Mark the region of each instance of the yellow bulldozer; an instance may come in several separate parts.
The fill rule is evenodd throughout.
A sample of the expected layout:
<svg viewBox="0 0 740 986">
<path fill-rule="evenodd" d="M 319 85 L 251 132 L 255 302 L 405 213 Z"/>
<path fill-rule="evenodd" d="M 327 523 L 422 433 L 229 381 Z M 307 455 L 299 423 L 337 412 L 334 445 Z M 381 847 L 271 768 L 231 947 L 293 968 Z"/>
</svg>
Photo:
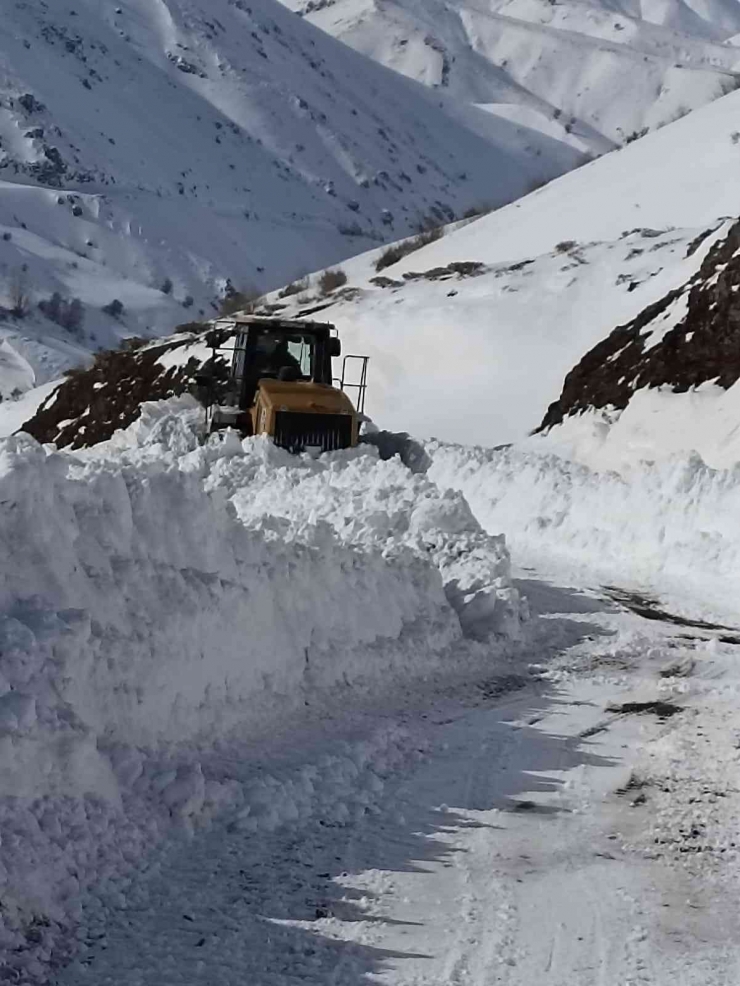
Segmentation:
<svg viewBox="0 0 740 986">
<path fill-rule="evenodd" d="M 205 337 L 212 354 L 196 376 L 195 394 L 205 407 L 205 435 L 230 427 L 244 436 L 267 434 L 278 445 L 294 453 L 309 451 L 323 452 L 352 447 L 358 444 L 360 419 L 364 414 L 367 385 L 368 357 L 350 354 L 343 357 L 339 375 L 335 376 L 332 362 L 342 356 L 341 344 L 336 328 L 328 323 L 246 315 L 218 320 Z M 347 394 L 353 391 L 354 403 Z"/>
</svg>

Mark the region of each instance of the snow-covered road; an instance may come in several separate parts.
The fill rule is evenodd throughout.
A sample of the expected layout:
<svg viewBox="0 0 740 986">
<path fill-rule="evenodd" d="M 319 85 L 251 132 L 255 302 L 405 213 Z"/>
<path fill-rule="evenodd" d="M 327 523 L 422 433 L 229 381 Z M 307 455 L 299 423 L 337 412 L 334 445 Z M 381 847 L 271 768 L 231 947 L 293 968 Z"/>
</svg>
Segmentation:
<svg viewBox="0 0 740 986">
<path fill-rule="evenodd" d="M 545 623 L 541 646 L 527 675 L 480 680 L 445 696 L 421 696 L 417 710 L 336 721 L 270 766 L 274 797 L 302 771 L 337 794 L 335 804 L 271 829 L 232 815 L 157 852 L 138 875 L 90 903 L 81 954 L 56 979 L 59 986 L 151 984 L 386 984 L 392 986 L 507 984 L 511 986 L 723 985 L 740 982 L 737 826 L 739 791 L 736 645 L 719 643 L 714 633 L 637 617 L 597 593 L 583 593 L 529 577 L 521 583 Z M 337 780 L 336 752 L 364 748 L 364 766 Z M 629 702 L 665 702 L 654 711 L 618 711 Z"/>
</svg>

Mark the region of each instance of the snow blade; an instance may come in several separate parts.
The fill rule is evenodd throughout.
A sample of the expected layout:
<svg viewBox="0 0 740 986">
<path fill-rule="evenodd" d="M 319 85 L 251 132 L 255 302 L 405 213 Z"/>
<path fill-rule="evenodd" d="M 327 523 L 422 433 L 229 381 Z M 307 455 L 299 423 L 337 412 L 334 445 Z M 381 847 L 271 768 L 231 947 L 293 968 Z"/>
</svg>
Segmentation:
<svg viewBox="0 0 740 986">
<path fill-rule="evenodd" d="M 377 447 L 381 460 L 387 460 L 392 458 L 396 455 L 400 456 L 401 460 L 412 473 L 426 473 L 431 464 L 431 460 L 424 448 L 419 442 L 410 437 L 408 433 L 398 433 L 382 430 L 361 435 L 359 442 Z"/>
</svg>

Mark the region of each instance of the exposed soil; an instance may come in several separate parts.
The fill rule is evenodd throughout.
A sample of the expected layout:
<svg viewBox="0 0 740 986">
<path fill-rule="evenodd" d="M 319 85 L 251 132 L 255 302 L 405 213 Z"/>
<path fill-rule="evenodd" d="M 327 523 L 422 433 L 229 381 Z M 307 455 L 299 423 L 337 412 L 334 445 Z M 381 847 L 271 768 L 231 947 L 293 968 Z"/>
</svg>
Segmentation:
<svg viewBox="0 0 740 986">
<path fill-rule="evenodd" d="M 661 608 L 657 600 L 649 596 L 612 586 L 603 586 L 605 593 L 616 602 L 645 619 L 669 623 L 684 627 L 715 631 L 730 631 L 730 634 L 722 634 L 718 638 L 721 642 L 733 644 L 740 644 L 740 629 L 721 624 L 692 619 L 679 615 L 671 613 Z"/>
<path fill-rule="evenodd" d="M 115 431 L 127 427 L 140 416 L 142 403 L 180 395 L 190 389 L 202 362 L 195 358 L 184 358 L 182 364 L 167 367 L 158 362 L 163 355 L 191 345 L 197 338 L 200 325 L 196 325 L 185 335 L 160 345 L 145 347 L 130 341 L 126 348 L 98 353 L 91 367 L 70 372 L 64 383 L 52 393 L 22 429 L 42 443 L 55 443 L 57 447 L 77 449 L 91 446 L 111 438 Z"/>
<path fill-rule="evenodd" d="M 461 278 L 481 275 L 486 272 L 487 268 L 482 262 L 474 261 L 461 261 L 459 262 L 452 262 L 446 266 L 433 268 L 420 272 L 409 271 L 402 274 L 404 280 L 409 281 L 422 279 L 431 281 L 444 280 L 454 277 Z"/>
<path fill-rule="evenodd" d="M 662 700 L 654 700 L 650 701 L 635 701 L 608 705 L 606 711 L 619 714 L 641 714 L 652 713 L 656 715 L 661 719 L 668 718 L 682 711 L 682 707 L 670 702 Z"/>
</svg>

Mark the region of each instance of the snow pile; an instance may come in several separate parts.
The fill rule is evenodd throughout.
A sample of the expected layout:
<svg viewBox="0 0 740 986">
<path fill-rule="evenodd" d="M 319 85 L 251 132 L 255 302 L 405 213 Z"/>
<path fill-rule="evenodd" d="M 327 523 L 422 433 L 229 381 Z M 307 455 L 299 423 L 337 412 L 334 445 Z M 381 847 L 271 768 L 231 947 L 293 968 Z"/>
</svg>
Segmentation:
<svg viewBox="0 0 740 986">
<path fill-rule="evenodd" d="M 314 461 L 308 457 L 297 463 L 285 452 L 264 440 L 247 441 L 248 455 L 220 460 L 213 469 L 210 482 L 228 489 L 239 517 L 248 525 L 264 523 L 267 516 L 281 519 L 275 528 L 283 539 L 304 539 L 306 531 L 330 525 L 343 543 L 363 548 L 377 548 L 386 554 L 403 550 L 428 559 L 442 575 L 446 597 L 458 614 L 465 633 L 474 637 L 496 632 L 514 640 L 520 637 L 522 620 L 526 618 L 526 603 L 510 583 L 510 559 L 503 535 L 485 534 L 460 493 L 441 492 L 425 475 L 411 474 L 398 457 L 379 462 L 375 450 L 366 446 L 341 455 L 325 455 Z"/>
<path fill-rule="evenodd" d="M 676 456 L 655 464 L 640 463 L 622 471 L 601 473 L 551 454 L 539 454 L 515 447 L 498 450 L 473 449 L 432 443 L 428 448 L 433 460 L 428 476 L 441 487 L 462 491 L 482 525 L 491 531 L 503 529 L 519 563 L 561 567 L 564 562 L 590 579 L 635 582 L 654 586 L 680 588 L 683 596 L 689 591 L 698 599 L 737 613 L 736 587 L 740 578 L 740 542 L 737 519 L 740 508 L 740 465 L 724 470 L 713 470 L 698 455 Z"/>
<path fill-rule="evenodd" d="M 627 473 L 633 465 L 697 453 L 709 467 L 719 470 L 730 469 L 740 462 L 740 386 L 736 384 L 726 390 L 710 381 L 684 393 L 675 393 L 668 387 L 643 389 L 635 393 L 624 410 L 613 408 L 591 410 L 569 417 L 545 433 L 536 435 L 517 443 L 517 448 L 541 454 L 551 453 L 565 459 L 580 463 L 598 472 L 612 470 Z"/>
<path fill-rule="evenodd" d="M 360 555 L 337 541 L 327 527 L 316 526 L 288 544 L 268 518 L 247 528 L 238 520 L 227 489 L 218 482 L 219 459 L 208 466 L 208 452 L 197 451 L 182 458 L 93 457 L 81 461 L 46 452 L 30 439 L 7 439 L 3 448 L 3 555 L 14 560 L 1 574 L 0 603 L 5 616 L 6 656 L 0 717 L 22 736 L 39 724 L 67 729 L 69 721 L 60 719 L 60 704 L 95 735 L 123 742 L 133 735 L 147 745 L 196 739 L 205 743 L 241 724 L 256 728 L 277 714 L 299 708 L 311 687 L 329 688 L 352 682 L 358 689 L 397 663 L 401 672 L 418 673 L 460 633 L 434 567 L 410 552 L 388 555 L 368 549 Z M 37 789 L 44 780 L 25 769 L 5 789 Z M 16 690 L 29 689 L 31 707 L 19 720 Z"/>
<path fill-rule="evenodd" d="M 319 796 L 310 777 L 299 778 L 280 794 L 269 781 L 235 788 L 233 772 L 208 767 L 216 747 L 241 749 L 326 708 L 461 670 L 466 662 L 505 653 L 520 636 L 527 606 L 512 587 L 504 539 L 483 534 L 460 495 L 440 493 L 430 481 L 395 462 L 380 463 L 373 448 L 297 460 L 261 439 L 196 442 L 199 409 L 183 398 L 146 406 L 139 421 L 112 441 L 76 454 L 56 452 L 23 435 L 0 442 L 0 546 L 7 565 L 0 567 L 0 775 L 2 779 L 0 869 L 7 944 L 40 961 L 33 930 L 42 919 L 72 920 L 80 890 L 105 865 L 116 873 L 171 825 L 196 825 L 227 805 L 241 805 L 240 824 L 272 823 L 330 799 L 348 770 L 354 777 L 358 765 L 337 760 Z M 494 634 L 482 651 L 460 649 L 463 634 Z"/>
</svg>

